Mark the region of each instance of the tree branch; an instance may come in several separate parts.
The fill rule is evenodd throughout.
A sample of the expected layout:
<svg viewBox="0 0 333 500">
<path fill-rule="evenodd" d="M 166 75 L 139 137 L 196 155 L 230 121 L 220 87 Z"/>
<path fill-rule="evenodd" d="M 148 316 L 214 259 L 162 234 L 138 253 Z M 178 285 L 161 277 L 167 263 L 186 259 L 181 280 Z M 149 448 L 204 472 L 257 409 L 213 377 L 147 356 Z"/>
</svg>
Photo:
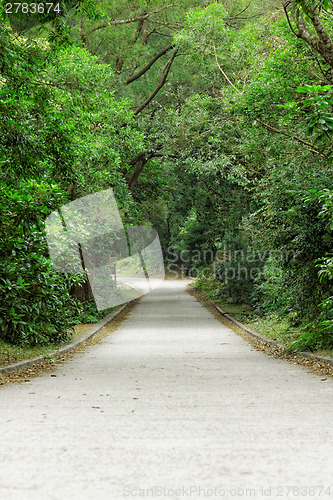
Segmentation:
<svg viewBox="0 0 333 500">
<path fill-rule="evenodd" d="M 300 14 L 297 19 L 294 19 L 297 27 L 297 31 L 295 31 L 291 23 L 288 13 L 288 8 L 291 4 L 295 3 L 294 0 L 287 0 L 283 2 L 283 6 L 287 19 L 290 28 L 296 37 L 304 41 L 312 48 L 323 57 L 324 60 L 328 63 L 331 68 L 333 68 L 333 41 L 329 34 L 323 25 L 317 13 L 316 8 L 308 4 L 302 6 L 304 12 L 308 17 L 316 33 L 312 32 L 304 18 Z"/>
<path fill-rule="evenodd" d="M 213 46 L 215 59 L 218 67 L 221 72 L 225 78 L 234 89 L 239 93 L 241 93 L 240 92 L 230 80 L 226 74 L 223 70 L 218 61 L 215 44 L 213 39 Z"/>
<path fill-rule="evenodd" d="M 322 25 L 317 15 L 314 15 L 311 21 L 318 35 L 317 37 L 311 32 L 303 18 L 300 18 L 297 23 L 298 28 L 297 37 L 302 39 L 309 45 L 317 51 L 329 65 L 333 69 L 333 42 Z"/>
<path fill-rule="evenodd" d="M 128 184 L 130 191 L 132 192 L 137 181 L 144 167 L 149 160 L 154 157 L 157 153 L 163 146 L 162 144 L 158 144 L 154 150 L 147 152 L 141 152 L 132 159 L 128 164 L 131 165 L 135 165 L 134 171 L 132 173 L 129 179 Z"/>
<path fill-rule="evenodd" d="M 291 30 L 296 37 L 297 37 L 297 34 L 293 27 L 291 23 L 287 9 L 287 5 L 288 4 L 284 3 L 283 7 L 288 23 Z"/>
<path fill-rule="evenodd" d="M 235 17 L 237 17 L 241 14 L 245 12 L 250 6 L 251 4 L 251 0 L 246 7 L 237 14 L 236 15 Z"/>
<path fill-rule="evenodd" d="M 137 28 L 132 37 L 128 45 L 128 47 L 132 47 L 137 41 L 142 30 L 144 22 L 141 18 L 138 22 L 138 24 Z M 120 56 L 116 58 L 116 66 L 115 73 L 120 74 L 122 70 L 125 59 L 124 55 L 120 55 Z M 146 14 L 145 10 L 141 15 L 145 15 Z"/>
<path fill-rule="evenodd" d="M 147 43 L 148 38 L 149 34 L 149 20 L 148 18 L 143 21 L 143 35 L 141 43 L 142 45 L 146 45 Z"/>
<path fill-rule="evenodd" d="M 155 28 L 149 32 L 148 37 L 153 34 L 157 34 L 163 36 L 170 37 L 168 38 L 173 38 L 173 35 L 168 34 L 160 32 L 161 31 L 156 30 L 156 28 Z"/>
<path fill-rule="evenodd" d="M 293 139 L 311 148 L 311 151 L 321 155 L 322 156 L 326 157 L 326 155 L 325 154 L 320 152 L 318 148 L 313 144 L 306 141 L 294 135 L 291 135 L 281 130 L 277 129 L 266 123 L 257 118 L 255 119 L 269 130 L 273 132 L 281 134 L 285 136 Z"/>
<path fill-rule="evenodd" d="M 234 17 L 224 18 L 224 20 L 228 21 L 245 20 L 254 18 L 259 17 L 265 14 L 267 12 L 263 12 L 249 16 L 243 17 Z"/>
<path fill-rule="evenodd" d="M 146 73 L 155 62 L 166 53 L 173 48 L 173 45 L 169 45 L 169 46 L 160 51 L 159 53 L 155 55 L 151 61 L 139 71 L 132 76 L 127 79 L 126 84 L 129 84 L 141 77 L 144 73 Z"/>
<path fill-rule="evenodd" d="M 123 20 L 119 20 L 111 19 L 110 21 L 102 23 L 99 25 L 92 28 L 86 33 L 81 35 L 81 39 L 85 45 L 88 36 L 92 33 L 100 29 L 103 29 L 113 25 L 121 25 L 130 24 L 137 21 L 143 21 L 148 18 L 152 15 L 163 11 L 169 8 L 174 6 L 176 4 L 169 4 L 159 9 L 146 13 L 142 13 L 136 16 Z"/>
<path fill-rule="evenodd" d="M 176 49 L 166 64 L 161 73 L 158 84 L 154 90 L 151 94 L 142 105 L 139 106 L 134 113 L 134 115 L 138 115 L 153 99 L 166 82 L 167 78 L 169 72 L 174 59 L 177 53 L 177 49 Z"/>
<path fill-rule="evenodd" d="M 309 6 L 309 11 L 312 15 L 310 19 L 315 29 L 318 36 L 323 43 L 327 46 L 332 46 L 332 40 L 328 33 L 321 22 L 321 21 L 314 8 L 310 7 Z"/>
<path fill-rule="evenodd" d="M 131 159 L 128 163 L 128 165 L 132 166 L 134 165 L 140 160 L 145 157 L 148 153 L 146 151 L 138 153 L 133 159 Z"/>
</svg>

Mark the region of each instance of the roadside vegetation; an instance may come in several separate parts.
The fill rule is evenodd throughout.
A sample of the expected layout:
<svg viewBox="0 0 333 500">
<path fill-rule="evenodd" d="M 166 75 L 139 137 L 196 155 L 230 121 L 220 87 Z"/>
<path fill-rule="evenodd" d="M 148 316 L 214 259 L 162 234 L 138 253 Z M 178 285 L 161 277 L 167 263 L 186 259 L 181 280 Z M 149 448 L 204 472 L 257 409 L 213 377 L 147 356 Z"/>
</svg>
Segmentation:
<svg viewBox="0 0 333 500">
<path fill-rule="evenodd" d="M 294 324 L 291 317 L 284 316 L 276 312 L 265 314 L 260 314 L 247 302 L 242 302 L 236 301 L 229 297 L 225 297 L 220 293 L 221 289 L 221 284 L 212 273 L 208 279 L 201 276 L 194 281 L 193 286 L 200 291 L 203 296 L 222 310 L 222 311 L 261 335 L 277 342 L 281 348 L 281 352 L 288 354 L 289 353 L 298 352 L 309 349 L 307 344 L 308 338 L 312 336 L 312 332 L 307 330 L 302 324 L 298 325 Z M 318 355 L 333 357 L 333 350 L 329 343 L 327 348 L 322 348 L 320 344 L 313 349 Z"/>
<path fill-rule="evenodd" d="M 167 267 L 177 266 L 198 278 L 198 287 L 229 308 L 241 303 L 240 314 L 259 329 L 269 329 L 294 350 L 333 350 L 333 167 L 333 10 L 328 0 L 259 1 L 227 0 L 216 2 L 185 0 L 175 5 L 164 0 L 75 0 L 59 2 L 58 12 L 8 12 L 6 5 L 0 8 L 0 334 L 0 353 L 9 345 L 25 347 L 55 344 L 67 340 L 75 324 L 97 321 L 101 314 L 92 303 L 86 274 L 59 273 L 50 262 L 45 232 L 45 218 L 63 205 L 80 197 L 112 187 L 124 225 L 149 225 L 159 232 Z"/>
</svg>

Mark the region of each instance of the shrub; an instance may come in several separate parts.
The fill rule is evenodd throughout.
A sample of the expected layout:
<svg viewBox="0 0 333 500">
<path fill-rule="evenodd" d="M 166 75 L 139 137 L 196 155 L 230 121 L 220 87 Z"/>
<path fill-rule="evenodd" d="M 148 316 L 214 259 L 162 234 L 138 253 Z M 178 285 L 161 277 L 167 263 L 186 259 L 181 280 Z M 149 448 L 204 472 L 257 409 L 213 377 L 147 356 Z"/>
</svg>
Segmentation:
<svg viewBox="0 0 333 500">
<path fill-rule="evenodd" d="M 21 181 L 14 187 L 4 183 L 0 189 L 0 218 L 1 222 L 0 245 L 0 335 L 3 340 L 16 344 L 31 344 L 55 342 L 64 339 L 68 334 L 68 330 L 74 323 L 73 316 L 78 313 L 80 306 L 70 292 L 73 285 L 84 280 L 84 276 L 59 274 L 53 268 L 49 259 L 44 229 L 44 218 L 64 200 L 64 196 L 56 186 L 51 186 L 45 183 L 32 181 Z"/>
</svg>

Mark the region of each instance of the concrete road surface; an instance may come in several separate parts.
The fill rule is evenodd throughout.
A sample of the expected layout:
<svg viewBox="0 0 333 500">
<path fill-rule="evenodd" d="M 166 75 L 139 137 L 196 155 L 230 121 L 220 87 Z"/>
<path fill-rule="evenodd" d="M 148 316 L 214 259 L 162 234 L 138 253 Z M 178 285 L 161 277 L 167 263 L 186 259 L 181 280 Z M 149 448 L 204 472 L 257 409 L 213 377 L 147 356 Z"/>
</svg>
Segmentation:
<svg viewBox="0 0 333 500">
<path fill-rule="evenodd" d="M 100 343 L 75 354 L 73 359 L 57 367 L 53 375 L 49 373 L 21 384 L 5 386 L 0 390 L 1 417 L 0 478 L 0 500 L 23 499 L 73 499 L 173 498 L 238 498 L 297 498 L 326 499 L 333 498 L 333 379 L 322 380 L 301 367 L 271 357 L 255 349 L 216 319 L 206 308 L 185 292 L 186 281 L 165 281 L 165 287 L 145 296 L 134 308 L 118 329 Z"/>
</svg>

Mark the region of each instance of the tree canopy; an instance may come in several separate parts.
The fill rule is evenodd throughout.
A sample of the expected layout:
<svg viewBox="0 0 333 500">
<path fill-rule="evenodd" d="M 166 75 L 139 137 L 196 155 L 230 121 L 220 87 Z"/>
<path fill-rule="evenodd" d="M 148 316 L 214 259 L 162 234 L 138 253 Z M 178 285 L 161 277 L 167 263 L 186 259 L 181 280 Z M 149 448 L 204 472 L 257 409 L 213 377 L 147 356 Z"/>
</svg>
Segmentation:
<svg viewBox="0 0 333 500">
<path fill-rule="evenodd" d="M 16 343 L 38 343 L 60 340 L 77 319 L 83 301 L 76 290 L 86 285 L 86 275 L 62 274 L 53 269 L 47 250 L 44 221 L 52 211 L 79 197 L 113 187 L 125 226 L 146 224 L 158 229 L 167 265 L 173 262 L 190 269 L 213 272 L 219 283 L 216 291 L 234 301 L 248 301 L 262 316 L 274 312 L 305 328 L 297 349 L 332 347 L 333 295 L 332 235 L 333 225 L 332 159 L 333 103 L 333 5 L 327 0 L 214 1 L 186 0 L 178 4 L 162 0 L 89 0 L 61 1 L 57 12 L 32 12 L 33 1 L 27 1 L 27 12 L 8 13 L 8 7 L 1 7 L 0 40 L 0 187 L 1 191 L 0 276 L 0 327 L 2 339 Z"/>
</svg>

